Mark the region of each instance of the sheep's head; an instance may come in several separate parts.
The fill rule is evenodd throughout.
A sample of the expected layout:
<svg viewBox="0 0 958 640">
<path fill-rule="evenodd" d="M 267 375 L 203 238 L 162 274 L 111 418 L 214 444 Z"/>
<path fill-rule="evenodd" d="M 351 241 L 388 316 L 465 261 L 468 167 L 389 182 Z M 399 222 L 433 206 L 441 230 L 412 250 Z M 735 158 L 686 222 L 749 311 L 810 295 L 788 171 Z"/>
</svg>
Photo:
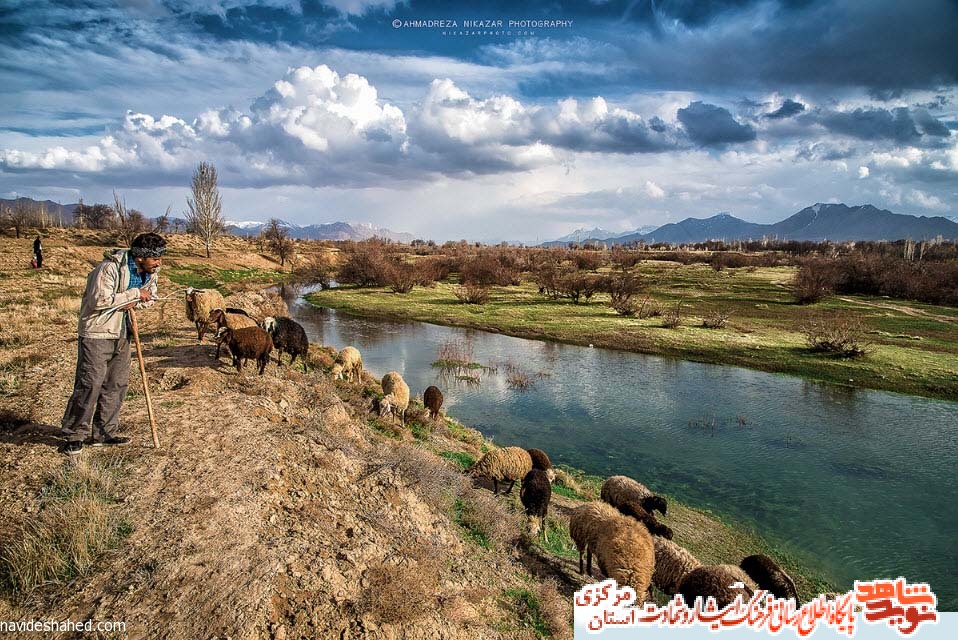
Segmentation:
<svg viewBox="0 0 958 640">
<path fill-rule="evenodd" d="M 220 308 L 217 308 L 210 311 L 208 317 L 208 322 L 212 324 L 216 324 L 221 325 L 225 323 L 225 318 L 226 314 L 224 310 Z"/>
<path fill-rule="evenodd" d="M 272 334 L 276 327 L 276 319 L 273 317 L 267 317 L 263 319 L 262 325 L 263 329 Z"/>
<path fill-rule="evenodd" d="M 539 535 L 542 529 L 542 518 L 535 516 L 530 516 L 528 520 L 529 530 L 529 536 L 535 537 Z"/>
<path fill-rule="evenodd" d="M 216 333 L 216 340 L 221 343 L 228 342 L 232 339 L 233 334 L 231 329 L 225 326 L 219 328 Z"/>
<path fill-rule="evenodd" d="M 555 482 L 556 475 L 555 471 L 551 468 L 550 468 L 546 470 L 546 473 L 550 483 L 551 484 Z"/>
<path fill-rule="evenodd" d="M 335 363 L 331 371 L 332 377 L 336 380 L 344 380 L 344 366 L 340 363 Z"/>
<path fill-rule="evenodd" d="M 662 515 L 666 515 L 667 507 L 667 503 L 665 499 L 659 496 L 651 496 L 642 500 L 642 506 L 650 513 L 655 510 L 659 511 Z"/>
</svg>

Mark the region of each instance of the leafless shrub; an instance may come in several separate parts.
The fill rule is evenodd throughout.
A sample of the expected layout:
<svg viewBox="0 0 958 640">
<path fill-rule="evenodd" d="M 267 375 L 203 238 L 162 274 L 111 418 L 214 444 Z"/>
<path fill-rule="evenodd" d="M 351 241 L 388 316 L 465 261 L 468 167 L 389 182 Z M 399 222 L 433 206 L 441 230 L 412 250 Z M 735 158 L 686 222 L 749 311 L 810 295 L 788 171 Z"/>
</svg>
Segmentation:
<svg viewBox="0 0 958 640">
<path fill-rule="evenodd" d="M 393 624 L 413 621 L 432 613 L 438 605 L 442 568 L 441 561 L 442 555 L 435 544 L 431 544 L 426 540 L 417 539 L 409 542 L 394 558 L 387 559 L 369 568 L 364 576 L 366 584 L 360 606 L 360 612 L 370 615 L 382 623 Z"/>
<path fill-rule="evenodd" d="M 650 299 L 651 298 L 646 298 L 639 307 L 637 315 L 640 319 L 643 319 L 662 316 L 663 312 L 662 308 L 657 302 Z"/>
<path fill-rule="evenodd" d="M 339 282 L 361 286 L 381 286 L 386 284 L 389 265 L 385 243 L 379 240 L 373 239 L 353 244 L 339 268 L 336 278 Z"/>
<path fill-rule="evenodd" d="M 829 295 L 834 291 L 837 274 L 833 264 L 829 260 L 821 258 L 803 260 L 792 282 L 792 292 L 798 304 L 810 304 L 816 302 Z"/>
<path fill-rule="evenodd" d="M 662 327 L 673 329 L 678 327 L 681 323 L 681 302 L 677 302 L 675 306 L 667 310 L 662 316 Z"/>
<path fill-rule="evenodd" d="M 538 584 L 535 590 L 539 604 L 539 616 L 547 628 L 551 637 L 561 639 L 567 639 L 573 637 L 571 620 L 573 616 L 572 605 L 568 598 L 561 594 L 555 580 L 551 578 L 547 578 Z"/>
<path fill-rule="evenodd" d="M 486 250 L 465 261 L 462 266 L 462 283 L 484 286 L 496 285 L 501 286 L 517 285 L 520 281 L 520 274 L 514 259 L 509 253 L 502 251 Z"/>
<path fill-rule="evenodd" d="M 525 372 L 516 364 L 511 362 L 505 365 L 506 380 L 509 387 L 514 390 L 525 391 L 531 389 L 534 385 L 534 381 L 533 376 Z"/>
<path fill-rule="evenodd" d="M 391 290 L 396 293 L 403 294 L 410 292 L 419 280 L 419 274 L 415 265 L 401 261 L 390 261 L 385 269 L 384 278 L 385 284 L 389 286 Z"/>
<path fill-rule="evenodd" d="M 504 503 L 497 499 L 488 491 L 468 487 L 461 494 L 457 503 L 459 510 L 457 519 L 460 524 L 475 534 L 479 535 L 490 545 L 496 548 L 505 549 L 521 536 L 521 520 L 518 514 L 510 510 Z"/>
<path fill-rule="evenodd" d="M 470 340 L 462 339 L 446 340 L 441 343 L 437 351 L 437 359 L 431 365 L 444 369 L 450 369 L 458 371 L 465 369 L 472 363 L 473 351 L 473 346 Z"/>
<path fill-rule="evenodd" d="M 861 317 L 845 313 L 836 313 L 828 315 L 824 314 L 807 318 L 800 327 L 810 349 L 814 351 L 828 353 L 843 357 L 859 357 L 865 355 L 868 351 L 870 344 L 865 337 L 865 328 Z"/>
<path fill-rule="evenodd" d="M 730 316 L 728 311 L 714 310 L 707 313 L 706 314 L 703 319 L 703 327 L 713 329 L 724 328 Z"/>
<path fill-rule="evenodd" d="M 464 304 L 475 304 L 482 305 L 489 301 L 490 293 L 490 287 L 473 284 L 467 284 L 454 288 L 453 292 L 457 299 Z"/>
</svg>

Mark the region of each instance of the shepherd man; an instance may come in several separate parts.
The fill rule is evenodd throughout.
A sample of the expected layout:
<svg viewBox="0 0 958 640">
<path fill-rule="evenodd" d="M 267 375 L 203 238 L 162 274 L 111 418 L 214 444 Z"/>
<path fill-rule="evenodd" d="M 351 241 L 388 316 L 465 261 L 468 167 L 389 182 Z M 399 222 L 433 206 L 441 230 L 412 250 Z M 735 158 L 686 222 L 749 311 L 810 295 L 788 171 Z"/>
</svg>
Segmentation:
<svg viewBox="0 0 958 640">
<path fill-rule="evenodd" d="M 144 233 L 134 239 L 129 249 L 115 249 L 104 252 L 104 259 L 89 275 L 81 304 L 78 333 L 78 355 L 74 388 L 61 423 L 61 432 L 67 441 L 63 449 L 67 455 L 79 455 L 87 438 L 92 434 L 89 444 L 94 447 L 122 445 L 130 442 L 130 438 L 118 435 L 120 409 L 127 392 L 131 363 L 129 338 L 132 327 L 128 310 L 151 307 L 157 295 L 158 273 L 166 247 L 166 239 L 155 233 Z"/>
<path fill-rule="evenodd" d="M 39 233 L 33 243 L 34 261 L 34 268 L 42 268 L 43 259 L 41 236 Z"/>
</svg>

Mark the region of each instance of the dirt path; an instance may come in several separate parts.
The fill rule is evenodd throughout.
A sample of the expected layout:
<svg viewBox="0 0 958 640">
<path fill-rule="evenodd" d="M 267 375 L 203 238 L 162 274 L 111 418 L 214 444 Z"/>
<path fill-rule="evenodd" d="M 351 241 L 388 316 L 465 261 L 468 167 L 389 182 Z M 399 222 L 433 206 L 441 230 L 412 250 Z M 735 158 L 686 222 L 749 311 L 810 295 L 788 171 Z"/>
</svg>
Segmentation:
<svg viewBox="0 0 958 640">
<path fill-rule="evenodd" d="M 889 303 L 874 303 L 856 299 L 840 297 L 839 299 L 848 303 L 871 307 L 897 311 L 906 315 L 914 317 L 930 318 L 940 322 L 958 325 L 958 319 L 947 316 L 932 313 L 922 310 Z"/>
</svg>

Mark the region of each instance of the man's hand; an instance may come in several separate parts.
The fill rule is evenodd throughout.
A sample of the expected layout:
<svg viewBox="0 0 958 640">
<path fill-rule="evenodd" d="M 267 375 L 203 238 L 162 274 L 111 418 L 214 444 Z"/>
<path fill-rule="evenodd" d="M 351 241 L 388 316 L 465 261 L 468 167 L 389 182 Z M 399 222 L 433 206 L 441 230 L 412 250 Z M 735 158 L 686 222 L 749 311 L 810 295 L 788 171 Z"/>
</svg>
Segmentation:
<svg viewBox="0 0 958 640">
<path fill-rule="evenodd" d="M 151 301 L 152 297 L 148 289 L 145 287 L 139 289 L 140 302 L 145 303 Z"/>
</svg>

